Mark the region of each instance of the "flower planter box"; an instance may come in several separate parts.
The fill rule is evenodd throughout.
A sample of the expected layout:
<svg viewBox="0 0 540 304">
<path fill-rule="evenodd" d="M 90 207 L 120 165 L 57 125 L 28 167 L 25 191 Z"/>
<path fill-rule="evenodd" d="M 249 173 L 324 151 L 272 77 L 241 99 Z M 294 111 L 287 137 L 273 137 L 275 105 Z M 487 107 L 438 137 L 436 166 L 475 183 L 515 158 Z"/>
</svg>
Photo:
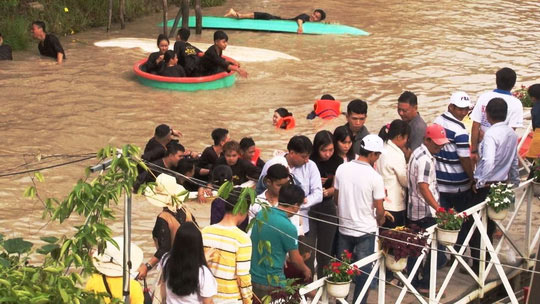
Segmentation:
<svg viewBox="0 0 540 304">
<path fill-rule="evenodd" d="M 450 246 L 455 244 L 457 240 L 459 232 L 459 230 L 448 230 L 437 227 L 437 241 L 443 245 Z"/>
<path fill-rule="evenodd" d="M 383 252 L 383 253 L 385 257 L 385 265 L 387 269 L 393 272 L 398 272 L 402 271 L 406 268 L 407 264 L 407 258 L 402 258 L 397 261 L 395 259 L 394 255 L 389 254 Z"/>
<path fill-rule="evenodd" d="M 508 209 L 504 209 L 498 212 L 496 212 L 493 208 L 488 206 L 487 211 L 488 217 L 493 220 L 502 220 L 506 218 L 508 211 Z"/>
<path fill-rule="evenodd" d="M 345 282 L 332 282 L 325 279 L 326 285 L 326 290 L 328 294 L 328 295 L 332 296 L 336 298 L 345 298 L 349 294 L 350 286 L 351 281 Z"/>
</svg>

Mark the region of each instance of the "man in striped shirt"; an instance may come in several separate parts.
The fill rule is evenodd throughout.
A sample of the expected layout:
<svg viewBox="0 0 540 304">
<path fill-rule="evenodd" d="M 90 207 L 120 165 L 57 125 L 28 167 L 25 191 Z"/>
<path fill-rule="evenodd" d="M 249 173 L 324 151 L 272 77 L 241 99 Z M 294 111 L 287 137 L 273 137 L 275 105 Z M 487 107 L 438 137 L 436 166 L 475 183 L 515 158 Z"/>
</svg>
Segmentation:
<svg viewBox="0 0 540 304">
<path fill-rule="evenodd" d="M 434 123 L 442 126 L 445 130 L 448 143 L 444 145 L 440 152 L 434 155 L 436 162 L 436 174 L 441 206 L 445 208 L 453 208 L 460 212 L 466 209 L 471 195 L 470 189 L 472 177 L 472 167 L 470 158 L 469 141 L 469 135 L 462 121 L 467 114 L 471 105 L 469 96 L 464 92 L 458 91 L 451 95 L 448 111 L 436 118 Z"/>
<path fill-rule="evenodd" d="M 205 227 L 202 232 L 205 251 L 212 250 L 216 251 L 210 255 L 213 257 L 206 261 L 218 284 L 218 290 L 217 295 L 213 298 L 215 303 L 240 304 L 252 304 L 252 291 L 250 270 L 252 250 L 252 243 L 250 237 L 244 232 L 236 227 L 246 219 L 247 213 L 241 213 L 233 214 L 233 210 L 238 198 L 235 194 L 230 195 L 225 206 L 225 216 L 219 223 Z"/>
</svg>

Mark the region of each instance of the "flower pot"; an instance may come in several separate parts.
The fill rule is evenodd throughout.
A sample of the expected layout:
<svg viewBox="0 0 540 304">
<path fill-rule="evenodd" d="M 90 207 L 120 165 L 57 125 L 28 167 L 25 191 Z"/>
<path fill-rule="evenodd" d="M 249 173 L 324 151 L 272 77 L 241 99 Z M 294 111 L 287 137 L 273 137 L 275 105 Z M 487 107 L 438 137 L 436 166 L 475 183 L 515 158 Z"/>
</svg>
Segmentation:
<svg viewBox="0 0 540 304">
<path fill-rule="evenodd" d="M 533 193 L 535 197 L 540 197 L 540 182 L 537 182 L 533 181 Z"/>
<path fill-rule="evenodd" d="M 498 212 L 494 211 L 496 210 L 489 206 L 488 205 L 487 211 L 488 217 L 493 220 L 502 220 L 506 218 L 508 211 L 508 209 L 504 209 Z"/>
<path fill-rule="evenodd" d="M 326 283 L 326 288 L 328 295 L 332 296 L 336 298 L 343 298 L 347 297 L 348 294 L 350 289 L 350 285 L 351 281 L 345 282 L 332 282 L 327 280 L 329 279 L 325 279 Z"/>
<path fill-rule="evenodd" d="M 384 253 L 385 259 L 385 265 L 387 269 L 393 272 L 399 272 L 405 269 L 407 265 L 407 258 L 402 258 L 397 261 L 395 259 L 394 255 Z"/>
<path fill-rule="evenodd" d="M 459 232 L 459 230 L 448 230 L 437 227 L 437 241 L 443 245 L 447 245 L 447 246 L 455 244 L 457 240 Z"/>
</svg>

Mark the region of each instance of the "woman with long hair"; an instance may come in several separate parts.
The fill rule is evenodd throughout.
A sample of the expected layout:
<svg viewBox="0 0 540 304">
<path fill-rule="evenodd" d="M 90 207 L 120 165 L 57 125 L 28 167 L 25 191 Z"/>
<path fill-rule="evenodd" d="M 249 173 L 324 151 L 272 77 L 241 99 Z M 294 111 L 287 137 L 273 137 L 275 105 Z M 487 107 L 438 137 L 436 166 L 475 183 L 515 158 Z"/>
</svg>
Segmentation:
<svg viewBox="0 0 540 304">
<path fill-rule="evenodd" d="M 294 127 L 295 123 L 293 116 L 294 115 L 285 108 L 281 107 L 275 110 L 273 116 L 273 125 L 277 128 L 285 129 L 289 129 Z"/>
<path fill-rule="evenodd" d="M 336 206 L 334 202 L 334 188 L 333 186 L 335 173 L 339 165 L 343 164 L 343 159 L 335 153 L 334 138 L 331 132 L 324 130 L 318 132 L 314 138 L 313 150 L 310 158 L 317 166 L 321 176 L 321 180 L 323 188 L 323 201 L 311 207 L 309 214 L 312 217 L 333 223 L 337 223 L 337 213 Z M 315 240 L 315 244 L 317 249 L 329 255 L 332 253 L 332 248 L 337 227 L 331 224 L 313 219 L 309 219 L 309 225 L 310 229 L 308 239 Z M 318 268 L 317 271 L 318 277 L 323 277 L 323 266 L 328 264 L 330 259 L 325 255 L 317 253 L 316 256 Z M 307 265 L 313 265 L 311 262 Z"/>
<path fill-rule="evenodd" d="M 166 52 L 169 48 L 169 40 L 167 36 L 163 34 L 160 34 L 157 39 L 157 45 L 159 50 L 158 52 L 154 52 L 150 54 L 147 61 L 145 65 L 146 71 L 147 73 L 156 74 L 160 71 L 162 66 L 164 62 L 164 56 Z"/>
<path fill-rule="evenodd" d="M 182 66 L 178 65 L 178 60 L 177 55 L 174 51 L 170 50 L 167 50 L 164 55 L 163 64 L 158 74 L 161 76 L 170 77 L 184 77 L 187 75 L 186 74 Z"/>
<path fill-rule="evenodd" d="M 161 263 L 163 271 L 162 274 L 162 295 L 164 299 L 163 303 L 173 304 L 186 303 L 197 303 L 210 304 L 214 303 L 212 298 L 217 292 L 217 283 L 212 273 L 208 267 L 205 256 L 201 232 L 195 224 L 191 222 L 186 222 L 177 231 L 172 249 L 163 259 Z"/>
<path fill-rule="evenodd" d="M 339 157 L 345 162 L 350 161 L 355 159 L 355 154 L 352 148 L 352 134 L 350 133 L 350 129 L 345 126 L 340 126 L 335 129 L 333 134 L 335 154 Z"/>
<path fill-rule="evenodd" d="M 384 226 L 388 228 L 392 228 L 405 225 L 406 211 L 406 190 L 408 181 L 407 178 L 407 163 L 405 157 L 404 151 L 411 129 L 408 123 L 399 119 L 395 119 L 392 123 L 381 128 L 379 135 L 385 142 L 385 150 L 380 156 L 376 163 L 375 168 L 383 178 L 386 192 L 386 197 L 384 201 L 384 209 L 392 214 L 394 221 L 386 220 Z"/>
</svg>

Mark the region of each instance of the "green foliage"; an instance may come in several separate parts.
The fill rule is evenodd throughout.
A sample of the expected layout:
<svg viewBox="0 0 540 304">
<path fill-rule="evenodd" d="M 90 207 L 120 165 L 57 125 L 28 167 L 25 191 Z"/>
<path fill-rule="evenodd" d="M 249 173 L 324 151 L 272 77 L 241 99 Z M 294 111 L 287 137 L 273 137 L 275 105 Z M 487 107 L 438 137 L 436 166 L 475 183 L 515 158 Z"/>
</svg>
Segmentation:
<svg viewBox="0 0 540 304">
<path fill-rule="evenodd" d="M 449 230 L 460 230 L 463 223 L 466 217 L 466 213 L 465 215 L 458 214 L 453 208 L 448 209 L 442 208 L 444 207 L 439 207 L 436 213 L 437 226 L 442 229 Z"/>
<path fill-rule="evenodd" d="M 111 204 L 117 205 L 124 193 L 130 193 L 138 173 L 137 168 L 139 156 L 139 148 L 129 145 L 122 147 L 122 154 L 118 155 L 117 149 L 109 146 L 96 153 L 99 160 L 113 159 L 108 170 L 91 180 L 87 169 L 85 179 L 80 179 L 64 200 L 50 198 L 44 199 L 45 211 L 43 215 L 61 223 L 74 214 L 83 218 L 83 224 L 75 227 L 75 235 L 58 237 L 52 236 L 40 237 L 46 244 L 34 252 L 32 243 L 16 238 L 5 240 L 0 233 L 0 303 L 83 303 L 87 304 L 102 303 L 104 294 L 96 294 L 84 291 L 81 275 L 89 274 L 94 271 L 90 254 L 92 249 L 97 247 L 99 252 L 103 252 L 107 240 L 114 242 L 111 238 L 111 230 L 106 223 L 114 217 Z M 36 187 L 32 186 L 24 192 L 26 196 L 36 197 Z M 44 261 L 39 264 L 33 264 L 28 257 L 32 254 L 33 258 L 37 254 L 43 255 L 36 260 Z M 34 174 L 34 180 L 43 181 L 42 174 Z"/>
<path fill-rule="evenodd" d="M 67 35 L 82 31 L 92 27 L 97 27 L 106 25 L 108 20 L 108 1 L 102 0 L 43 0 L 39 1 L 43 6 L 44 10 L 33 9 L 28 6 L 27 1 L 11 0 L 0 0 L 0 28 L 4 37 L 5 43 L 10 45 L 15 50 L 25 49 L 29 46 L 32 39 L 29 31 L 32 20 L 43 20 L 46 24 L 48 32 L 53 32 L 59 35 Z M 156 11 L 160 4 L 152 0 L 128 0 L 126 3 L 126 9 L 125 20 L 130 21 L 137 17 Z M 119 1 L 113 1 L 113 22 L 119 22 L 119 10 L 118 5 Z"/>
<path fill-rule="evenodd" d="M 533 165 L 531 169 L 531 176 L 528 178 L 534 178 L 534 182 L 540 183 L 540 158 L 537 158 L 533 163 Z"/>
<path fill-rule="evenodd" d="M 528 92 L 528 87 L 524 86 L 526 85 L 521 85 L 521 87 L 512 92 L 512 95 L 517 98 L 522 102 L 523 107 L 532 107 L 533 104 L 532 101 L 531 97 Z"/>
<path fill-rule="evenodd" d="M 505 183 L 499 182 L 490 186 L 490 191 L 486 200 L 487 205 L 495 210 L 495 212 L 499 212 L 505 209 L 509 208 L 509 206 L 515 202 L 515 194 L 513 190 L 511 185 Z"/>
</svg>

